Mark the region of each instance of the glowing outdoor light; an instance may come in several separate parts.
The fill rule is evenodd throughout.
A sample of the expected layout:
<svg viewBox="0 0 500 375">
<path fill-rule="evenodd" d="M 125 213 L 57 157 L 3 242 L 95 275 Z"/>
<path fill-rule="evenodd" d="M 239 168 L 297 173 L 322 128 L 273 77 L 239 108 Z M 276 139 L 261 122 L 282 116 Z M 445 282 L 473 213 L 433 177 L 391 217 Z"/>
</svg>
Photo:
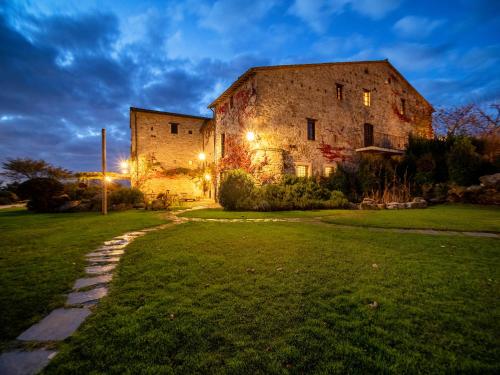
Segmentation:
<svg viewBox="0 0 500 375">
<path fill-rule="evenodd" d="M 206 160 L 206 154 L 202 152 L 200 154 L 199 152 L 198 158 L 201 162 L 202 161 Z"/>
<path fill-rule="evenodd" d="M 209 174 L 205 174 L 204 177 L 206 181 L 210 181 L 211 179 L 211 175 Z"/>
<path fill-rule="evenodd" d="M 251 142 L 255 140 L 255 133 L 251 131 L 250 131 L 246 133 L 246 139 L 250 142 Z"/>
<path fill-rule="evenodd" d="M 119 163 L 121 171 L 124 174 L 128 173 L 129 169 L 129 164 L 127 160 L 123 160 Z"/>
<path fill-rule="evenodd" d="M 105 179 L 106 183 L 107 181 L 108 183 L 113 181 L 112 177 L 110 176 L 106 176 Z"/>
</svg>

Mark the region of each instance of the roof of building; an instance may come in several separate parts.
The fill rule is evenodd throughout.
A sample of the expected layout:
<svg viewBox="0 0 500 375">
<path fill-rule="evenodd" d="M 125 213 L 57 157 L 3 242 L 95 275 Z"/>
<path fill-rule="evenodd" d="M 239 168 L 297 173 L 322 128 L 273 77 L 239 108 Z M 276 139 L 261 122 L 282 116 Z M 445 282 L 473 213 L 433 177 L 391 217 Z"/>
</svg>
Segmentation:
<svg viewBox="0 0 500 375">
<path fill-rule="evenodd" d="M 161 111 L 146 109 L 134 107 L 130 107 L 130 111 L 133 112 L 141 112 L 158 114 L 178 117 L 191 118 L 203 120 L 210 120 L 213 118 L 207 117 L 185 114 L 170 112 Z"/>
<path fill-rule="evenodd" d="M 297 68 L 303 68 L 327 66 L 347 65 L 366 64 L 387 64 L 403 81 L 407 83 L 412 90 L 433 110 L 434 110 L 431 104 L 419 93 L 397 69 L 390 63 L 388 59 L 382 60 L 355 61 L 347 62 L 333 62 L 321 63 L 299 64 L 267 66 L 254 67 L 250 68 L 245 72 L 234 82 L 217 98 L 207 107 L 212 108 L 221 102 L 226 100 L 229 96 L 249 78 L 255 75 L 258 71 Z"/>
</svg>

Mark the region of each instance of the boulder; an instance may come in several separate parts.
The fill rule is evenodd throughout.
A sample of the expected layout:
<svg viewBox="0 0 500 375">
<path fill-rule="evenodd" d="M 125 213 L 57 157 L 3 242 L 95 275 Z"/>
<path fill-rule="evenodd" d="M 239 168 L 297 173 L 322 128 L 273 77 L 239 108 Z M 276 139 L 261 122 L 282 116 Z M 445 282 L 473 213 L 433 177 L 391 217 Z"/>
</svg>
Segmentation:
<svg viewBox="0 0 500 375">
<path fill-rule="evenodd" d="M 357 210 L 360 208 L 358 204 L 350 202 L 348 202 L 347 207 L 348 209 Z"/>
<path fill-rule="evenodd" d="M 408 208 L 426 208 L 427 206 L 427 202 L 424 198 L 420 197 L 415 197 L 412 202 L 408 202 L 410 203 L 410 207 Z"/>
<path fill-rule="evenodd" d="M 82 202 L 78 201 L 67 201 L 58 207 L 56 211 L 61 212 L 70 212 L 75 211 L 80 204 Z"/>
<path fill-rule="evenodd" d="M 500 173 L 496 173 L 491 175 L 486 175 L 479 178 L 481 186 L 488 188 L 492 188 L 498 190 L 500 190 Z"/>
<path fill-rule="evenodd" d="M 388 203 L 386 205 L 387 210 L 388 209 L 403 209 L 407 208 L 406 203 L 392 202 Z"/>
<path fill-rule="evenodd" d="M 374 199 L 368 198 L 364 198 L 362 202 L 360 203 L 359 208 L 362 209 L 378 209 L 377 203 L 376 203 Z"/>
</svg>

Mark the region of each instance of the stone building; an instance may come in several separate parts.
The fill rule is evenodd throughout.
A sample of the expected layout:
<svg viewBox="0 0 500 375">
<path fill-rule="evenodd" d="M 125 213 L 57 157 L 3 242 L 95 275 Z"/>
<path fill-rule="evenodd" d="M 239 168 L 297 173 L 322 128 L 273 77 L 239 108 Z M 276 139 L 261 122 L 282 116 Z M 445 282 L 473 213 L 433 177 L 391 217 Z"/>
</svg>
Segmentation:
<svg viewBox="0 0 500 375">
<path fill-rule="evenodd" d="M 372 153 L 395 155 L 403 153 L 410 134 L 426 137 L 433 137 L 431 121 L 433 108 L 399 72 L 386 60 L 375 61 L 326 63 L 256 67 L 248 70 L 208 106 L 213 112 L 213 119 L 200 117 L 131 109 L 132 147 L 132 159 L 137 160 L 140 155 L 152 154 L 156 160 L 170 168 L 181 166 L 192 169 L 198 152 L 205 151 L 208 159 L 216 168 L 221 166 L 230 154 L 244 148 L 261 167 L 255 172 L 265 179 L 278 177 L 284 173 L 294 173 L 300 176 L 327 175 L 334 170 L 338 162 L 355 160 L 355 155 L 361 153 Z M 193 130 L 193 134 L 171 134 L 171 123 L 178 123 L 179 131 Z M 175 186 L 169 180 L 164 183 L 155 182 L 155 186 Z M 179 190 L 187 189 L 187 185 L 182 185 Z M 193 190 L 192 194 L 200 194 Z"/>
<path fill-rule="evenodd" d="M 196 172 L 202 171 L 209 161 L 214 159 L 214 150 L 213 137 L 205 137 L 206 129 L 210 128 L 213 119 L 205 117 L 150 110 L 131 107 L 130 112 L 131 146 L 131 166 L 130 173 L 132 186 L 138 187 L 151 199 L 155 197 L 160 193 L 168 192 L 190 200 L 204 195 L 203 186 L 203 176 Z"/>
</svg>

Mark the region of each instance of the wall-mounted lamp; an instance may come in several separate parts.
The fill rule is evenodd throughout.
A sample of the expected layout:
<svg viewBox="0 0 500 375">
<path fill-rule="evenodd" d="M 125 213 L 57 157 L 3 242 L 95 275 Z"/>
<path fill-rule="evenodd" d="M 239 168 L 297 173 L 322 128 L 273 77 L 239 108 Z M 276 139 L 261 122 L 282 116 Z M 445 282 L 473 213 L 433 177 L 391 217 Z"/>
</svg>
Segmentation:
<svg viewBox="0 0 500 375">
<path fill-rule="evenodd" d="M 200 154 L 199 152 L 198 159 L 201 161 L 205 161 L 206 159 L 206 154 L 202 152 Z"/>
<path fill-rule="evenodd" d="M 255 140 L 256 137 L 254 132 L 250 131 L 249 130 L 246 134 L 246 137 L 247 141 L 251 142 Z"/>
</svg>

